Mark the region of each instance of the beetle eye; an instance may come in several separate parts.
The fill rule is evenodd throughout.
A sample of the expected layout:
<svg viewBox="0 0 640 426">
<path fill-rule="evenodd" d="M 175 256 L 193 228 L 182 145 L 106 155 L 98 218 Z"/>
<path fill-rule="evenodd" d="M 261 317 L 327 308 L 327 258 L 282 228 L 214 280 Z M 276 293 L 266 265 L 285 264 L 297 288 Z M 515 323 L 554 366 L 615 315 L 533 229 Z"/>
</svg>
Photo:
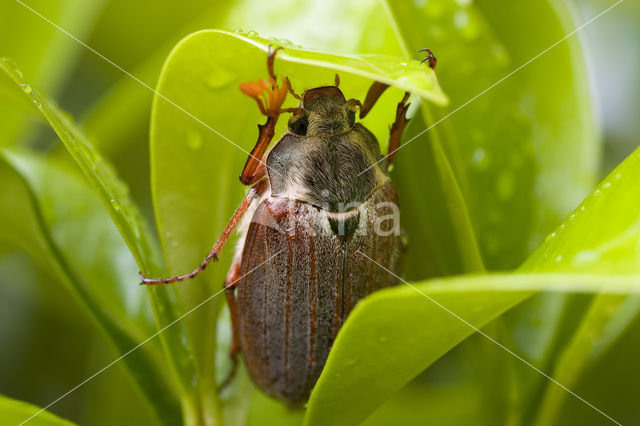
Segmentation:
<svg viewBox="0 0 640 426">
<path fill-rule="evenodd" d="M 295 134 L 303 136 L 306 135 L 307 131 L 308 125 L 307 117 L 303 115 L 294 122 L 290 124 L 290 128 Z"/>
</svg>

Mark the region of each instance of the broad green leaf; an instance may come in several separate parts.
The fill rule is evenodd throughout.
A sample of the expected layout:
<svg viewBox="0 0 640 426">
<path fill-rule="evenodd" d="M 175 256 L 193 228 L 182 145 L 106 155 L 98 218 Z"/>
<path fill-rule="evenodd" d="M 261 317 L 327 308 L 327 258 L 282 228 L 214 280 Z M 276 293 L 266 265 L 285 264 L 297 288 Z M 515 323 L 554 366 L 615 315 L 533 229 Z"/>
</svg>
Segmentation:
<svg viewBox="0 0 640 426">
<path fill-rule="evenodd" d="M 0 58 L 0 70 L 15 83 L 15 88 L 33 104 L 35 110 L 49 123 L 98 195 L 142 272 L 148 275 L 162 274 L 161 261 L 157 244 L 147 224 L 130 198 L 127 187 L 117 176 L 111 165 L 98 152 L 75 125 L 69 116 L 50 103 L 34 88 L 24 80 L 22 73 L 4 58 Z M 170 366 L 177 377 L 183 392 L 192 384 L 193 367 L 189 347 L 185 342 L 182 324 L 173 324 L 177 316 L 175 296 L 171 288 L 157 287 L 147 287 L 147 291 L 152 303 L 158 328 L 171 324 L 160 336 L 165 352 L 171 361 Z M 195 410 L 188 407 L 193 401 L 184 393 L 183 403 L 187 412 Z M 136 286 L 137 278 L 131 275 L 129 284 Z M 153 397 L 150 393 L 148 397 L 153 401 Z"/>
<path fill-rule="evenodd" d="M 482 389 L 464 381 L 462 386 L 452 387 L 449 383 L 445 383 L 441 386 L 426 389 L 420 384 L 412 382 L 403 388 L 396 396 L 376 410 L 374 414 L 361 423 L 366 426 L 375 426 L 433 424 L 440 426 L 458 426 L 472 423 L 476 425 L 481 424 L 483 416 L 493 414 L 486 404 Z M 464 404 L 459 403 L 464 400 Z"/>
<path fill-rule="evenodd" d="M 207 0 L 190 0 L 185 3 L 166 0 L 142 1 L 114 0 L 108 2 L 87 43 L 138 79 L 137 81 L 89 52 L 80 65 L 78 72 L 94 76 L 95 62 L 100 62 L 109 78 L 108 86 L 84 113 L 80 118 L 87 135 L 94 140 L 101 153 L 113 162 L 123 179 L 128 182 L 133 196 L 141 206 L 144 213 L 150 212 L 151 206 L 149 175 L 149 152 L 148 148 L 150 111 L 153 97 L 153 91 L 164 62 L 174 46 L 185 36 L 200 29 L 221 26 L 226 17 L 228 8 L 233 2 L 229 0 L 211 2 Z M 149 9 L 154 10 L 153 19 L 149 17 Z M 116 25 L 119 31 L 112 31 Z M 142 20 L 146 25 L 139 25 Z"/>
<path fill-rule="evenodd" d="M 436 112 L 436 118 L 452 115 L 398 153 L 399 162 L 406 159 L 405 169 L 421 170 L 419 149 L 430 132 L 438 131 L 444 148 L 460 183 L 487 267 L 491 270 L 511 269 L 519 265 L 568 212 L 585 196 L 595 183 L 599 145 L 594 129 L 589 88 L 581 46 L 577 36 L 567 39 L 514 74 L 509 74 L 562 39 L 578 25 L 570 17 L 566 6 L 561 1 L 551 0 L 522 2 L 437 0 L 425 2 L 391 1 L 386 2 L 398 33 L 409 53 L 417 55 L 417 49 L 430 47 L 438 58 L 437 71 L 445 92 L 452 98 L 448 109 Z"/>
<path fill-rule="evenodd" d="M 117 63 L 121 63 L 128 71 L 135 64 L 132 74 L 151 86 L 157 78 L 163 61 L 177 41 L 176 33 L 182 37 L 199 29 L 215 27 L 228 29 L 243 28 L 254 30 L 266 37 L 284 38 L 311 48 L 340 53 L 358 53 L 397 54 L 400 50 L 393 36 L 393 31 L 376 3 L 361 0 L 346 4 L 339 0 L 326 0 L 315 5 L 313 14 L 308 13 L 309 5 L 302 2 L 286 7 L 271 7 L 265 10 L 259 0 L 238 0 L 240 1 L 207 3 L 207 7 L 178 29 L 174 28 L 184 16 L 184 10 L 178 10 L 179 16 L 167 12 L 176 9 L 199 9 L 169 4 L 162 7 L 163 19 L 167 13 L 170 17 L 170 26 L 162 19 L 153 22 L 153 29 L 139 27 L 139 21 L 147 12 L 148 5 L 137 3 L 134 10 L 128 1 L 110 1 L 89 43 L 99 51 L 104 51 Z M 153 93 L 128 76 L 124 76 L 90 109 L 85 122 L 87 133 L 98 138 L 102 152 L 109 156 L 130 157 L 131 145 L 141 142 L 146 131 L 148 113 Z M 349 32 L 347 36 L 340 32 L 318 31 L 313 22 L 330 21 Z M 114 21 L 118 22 L 119 32 L 117 36 L 126 39 L 137 39 L 136 47 L 127 42 L 114 44 L 112 27 Z M 156 49 L 158 41 L 167 37 L 167 29 L 174 31 L 166 45 Z M 111 44 L 117 45 L 118 49 L 111 51 L 104 49 L 112 49 Z M 139 60 L 142 54 L 144 61 Z"/>
<path fill-rule="evenodd" d="M 637 274 L 640 269 L 640 258 L 628 255 L 637 250 L 638 238 L 640 234 L 640 215 L 638 211 L 638 200 L 640 196 L 640 149 L 638 149 L 602 181 L 595 189 L 565 220 L 546 240 L 522 266 L 520 270 L 527 271 L 556 272 L 587 272 L 595 274 L 610 274 L 614 272 L 621 275 Z"/>
<path fill-rule="evenodd" d="M 81 177 L 43 155 L 5 149 L 0 152 L 0 172 L 3 184 L 0 188 L 2 239 L 3 243 L 24 251 L 67 286 L 77 300 L 97 322 L 121 355 L 136 346 L 153 332 L 153 322 L 146 302 L 135 286 L 131 287 L 126 278 L 136 271 L 134 261 L 103 208 L 99 199 Z M 150 342 L 123 358 L 125 364 L 155 409 L 159 419 L 179 419 L 177 403 L 158 352 L 158 342 Z"/>
<path fill-rule="evenodd" d="M 636 202 L 640 189 L 640 149 L 622 163 L 565 221 L 523 266 L 522 271 L 577 273 L 597 273 L 584 276 L 560 275 L 552 276 L 519 274 L 451 279 L 442 281 L 434 280 L 416 284 L 417 290 L 403 286 L 374 294 L 355 309 L 341 330 L 329 356 L 326 366 L 310 399 L 306 420 L 307 425 L 334 424 L 351 424 L 362 420 L 381 403 L 446 352 L 474 331 L 467 323 L 479 328 L 543 288 L 570 291 L 566 284 L 594 293 L 606 293 L 615 288 L 617 294 L 623 294 L 640 284 L 637 245 L 640 238 L 640 211 Z M 587 330 L 576 335 L 575 350 L 582 357 L 590 357 L 590 352 L 582 349 L 601 338 L 611 312 L 597 305 L 588 318 Z M 609 267 L 589 269 L 596 264 L 578 254 L 596 249 Z M 569 383 L 580 368 L 567 370 Z M 615 295 L 599 296 L 612 298 L 608 308 L 615 307 Z M 435 305 L 429 297 L 448 309 Z M 348 398 L 349 406 L 339 405 Z M 392 348 L 404 348 L 396 352 Z M 423 329 L 417 325 L 428 325 Z"/>
<path fill-rule="evenodd" d="M 151 141 L 152 192 L 160 238 L 171 275 L 188 272 L 198 265 L 220 233 L 242 198 L 243 187 L 236 179 L 257 137 L 256 124 L 264 121 L 252 100 L 238 90 L 239 82 L 265 79 L 268 45 L 277 42 L 261 39 L 252 33 L 246 34 L 217 31 L 201 31 L 185 39 L 175 48 L 164 67 L 157 90 L 162 95 L 155 98 L 152 118 Z M 367 57 L 334 55 L 303 50 L 287 44 L 276 58 L 276 73 L 291 77 L 294 88 L 298 91 L 332 82 L 336 71 L 340 72 L 342 88 L 348 97 L 364 98 L 372 78 L 397 85 L 438 102 L 446 102 L 446 96 L 440 91 L 434 72 L 416 62 L 384 56 Z M 185 319 L 198 357 L 200 370 L 198 386 L 209 412 L 216 412 L 214 355 L 215 342 L 212 336 L 218 311 L 224 298 L 212 300 Z M 210 267 L 200 280 L 176 286 L 186 309 L 194 306 L 220 290 L 232 255 L 228 247 L 223 253 L 220 264 Z M 393 118 L 393 98 L 387 95 L 364 122 L 386 142 L 389 120 L 378 119 L 384 110 Z M 397 100 L 401 98 L 403 92 L 392 88 Z M 280 128 L 286 124 L 283 118 Z"/>
<path fill-rule="evenodd" d="M 467 206 L 449 160 L 443 148 L 441 135 L 437 129 L 431 129 L 427 136 L 415 140 L 410 150 L 399 150 L 392 176 L 398 188 L 402 219 L 402 227 L 408 237 L 408 245 L 404 260 L 406 277 L 411 280 L 424 279 L 428 277 L 484 272 L 484 266 L 470 219 Z M 430 113 L 424 108 L 424 120 L 415 116 L 407 129 L 405 139 L 409 141 L 433 123 Z"/>
<path fill-rule="evenodd" d="M 41 411 L 41 408 L 25 402 L 13 399 L 0 395 L 0 411 L 1 423 L 5 425 L 14 425 L 19 424 L 30 418 L 29 424 L 35 426 L 73 426 L 75 423 L 69 421 L 61 418 L 47 411 Z"/>
<path fill-rule="evenodd" d="M 354 310 L 341 330 L 329 356 L 328 361 L 309 402 L 305 425 L 348 425 L 360 423 L 385 400 L 454 346 L 518 303 L 538 291 L 568 291 L 587 292 L 606 291 L 622 293 L 638 286 L 638 277 L 598 276 L 562 274 L 506 274 L 436 279 L 377 292 L 366 299 Z"/>
<path fill-rule="evenodd" d="M 277 419 L 278 426 L 298 426 L 302 424 L 304 412 L 300 410 L 289 407 L 267 396 L 259 390 L 255 390 L 252 396 L 250 417 L 246 423 L 249 426 L 260 426 L 264 424 L 266 419 Z"/>
<path fill-rule="evenodd" d="M 421 142 L 421 152 L 416 157 L 425 159 L 422 164 L 405 166 L 403 158 L 398 159 L 400 166 L 395 172 L 407 177 L 400 181 L 401 202 L 406 215 L 403 221 L 412 235 L 407 270 L 423 268 L 425 262 L 417 258 L 416 254 L 428 249 L 432 254 L 431 275 L 482 270 L 482 262 L 476 248 L 472 229 L 460 191 L 438 140 L 430 140 Z M 241 27 L 257 30 L 262 34 L 283 37 L 305 46 L 336 52 L 389 54 L 404 55 L 394 36 L 393 28 L 378 5 L 364 0 L 348 4 L 334 0 L 326 1 L 314 6 L 313 17 L 308 12 L 308 5 L 302 4 L 287 7 L 285 12 L 280 8 L 275 7 L 265 11 L 256 0 L 245 0 L 232 5 L 225 19 L 216 4 L 213 17 L 207 18 L 210 26 L 213 21 L 227 28 Z M 145 159 L 132 145 L 144 138 L 137 117 L 144 113 L 146 89 L 127 77 L 105 97 L 92 113 L 87 123 L 88 131 L 105 139 L 106 149 L 119 152 L 119 163 L 126 163 L 125 167 L 135 174 L 139 168 L 131 158 Z M 384 120 L 368 120 L 368 126 L 373 126 L 381 145 L 386 146 L 389 123 L 394 113 L 392 99 L 382 98 L 388 107 L 377 106 L 377 110 L 385 109 Z M 323 32 L 321 37 L 309 21 L 328 20 L 349 32 Z M 154 74 L 155 57 L 151 59 L 133 74 L 148 82 Z M 425 126 L 416 118 L 410 129 L 422 130 Z M 432 205 L 446 206 L 446 209 L 431 209 Z M 423 171 L 429 175 L 420 175 L 417 171 Z M 404 157 L 411 161 L 412 154 Z M 415 224 L 426 223 L 424 227 Z"/>
<path fill-rule="evenodd" d="M 153 321 L 144 296 L 136 286 L 127 285 L 128 277 L 136 272 L 136 265 L 98 200 L 88 186 L 84 185 L 80 177 L 64 169 L 60 162 L 48 161 L 44 156 L 28 151 L 19 151 L 6 148 L 0 151 L 1 161 L 13 169 L 28 183 L 30 189 L 46 208 L 38 213 L 68 261 L 73 263 L 79 275 L 90 281 L 92 297 L 110 312 L 114 319 L 133 332 L 140 339 L 154 330 Z M 7 186 L 4 199 L 5 211 L 3 215 L 6 227 L 1 239 L 27 252 L 37 261 L 36 255 L 40 253 L 31 249 L 39 246 L 38 239 L 31 240 L 27 238 L 29 226 L 25 219 L 11 210 L 11 197 L 15 190 Z M 22 203 L 23 210 L 29 203 Z M 45 257 L 43 267 L 47 264 Z"/>
<path fill-rule="evenodd" d="M 99 193 L 115 223 L 137 261 L 145 271 L 152 268 L 158 268 L 159 263 L 156 245 L 153 240 L 152 235 L 146 228 L 146 223 L 129 198 L 126 185 L 118 179 L 113 169 L 100 155 L 77 127 L 73 123 L 70 117 L 54 105 L 48 102 L 38 91 L 25 81 L 21 72 L 7 58 L 0 58 L 0 68 L 14 83 L 16 90 L 20 90 L 27 99 L 31 101 L 36 111 L 49 123 L 87 178 Z"/>
<path fill-rule="evenodd" d="M 638 260 L 624 256 L 637 245 L 640 220 L 635 209 L 634 199 L 639 191 L 635 170 L 638 166 L 637 151 L 603 181 L 596 189 L 559 227 L 520 269 L 527 272 L 570 271 L 576 272 L 634 274 L 640 270 Z M 599 295 L 588 305 L 583 320 L 577 325 L 570 323 L 562 328 L 559 324 L 564 317 L 566 298 L 553 295 L 540 295 L 525 304 L 534 303 L 533 309 L 527 309 L 524 314 L 519 307 L 510 317 L 510 324 L 516 324 L 514 336 L 519 344 L 536 364 L 543 366 L 552 357 L 551 348 L 560 352 L 550 368 L 558 377 L 560 382 L 571 388 L 596 358 L 615 344 L 618 338 L 638 316 L 640 299 L 636 296 L 621 296 Z M 565 400 L 566 395 L 546 385 L 546 395 L 540 419 L 549 422 L 555 416 Z M 558 343 L 558 348 L 551 345 L 559 339 L 559 334 L 567 327 L 576 332 L 566 345 Z M 538 377 L 529 386 L 531 392 L 539 391 L 536 385 L 545 384 Z M 518 321 L 525 314 L 527 321 Z"/>
<path fill-rule="evenodd" d="M 623 275 L 640 274 L 640 256 L 630 257 L 628 253 L 637 253 L 640 239 L 640 214 L 637 210 L 637 201 L 640 196 L 640 180 L 638 174 L 640 167 L 640 148 L 621 165 L 612 172 L 580 206 L 572 213 L 523 266 L 524 270 L 587 272 L 595 274 L 617 273 Z M 562 351 L 553 368 L 555 377 L 566 386 L 573 387 L 594 358 L 610 347 L 616 339 L 640 313 L 640 299 L 637 295 L 627 296 L 598 295 L 591 304 L 575 334 Z M 547 386 L 537 424 L 551 424 L 568 395 L 555 386 Z"/>
<path fill-rule="evenodd" d="M 24 1 L 26 7 L 16 0 L 2 2 L 0 6 L 0 56 L 10 57 L 22 65 L 22 71 L 29 75 L 35 85 L 51 93 L 57 93 L 64 80 L 69 77 L 69 73 L 83 47 L 27 8 L 28 6 L 81 39 L 88 33 L 102 6 L 103 0 L 92 1 L 88 3 L 81 0 L 61 0 L 52 2 L 46 0 Z M 0 102 L 0 146 L 18 143 L 20 137 L 28 136 L 32 129 L 26 126 L 29 114 L 22 110 L 16 109 L 4 102 Z M 0 91 L 0 100 L 4 97 Z"/>
<path fill-rule="evenodd" d="M 464 194 L 487 269 L 510 269 L 519 264 L 570 209 L 574 207 L 593 185 L 599 152 L 584 59 L 578 35 L 569 38 L 519 70 L 517 69 L 562 39 L 580 23 L 572 20 L 567 6 L 561 1 L 509 2 L 497 1 L 467 2 L 441 0 L 425 2 L 387 1 L 387 7 L 398 23 L 398 32 L 412 52 L 421 47 L 430 47 L 438 57 L 438 72 L 442 85 L 453 101 L 448 109 L 436 112 L 436 117 L 449 117 L 429 132 L 440 130 L 444 146 Z M 506 320 L 514 331 L 517 346 L 529 360 L 544 368 L 548 362 L 570 297 L 563 294 L 542 294 L 530 300 L 508 315 Z M 399 164 L 409 161 L 401 170 L 421 170 L 418 164 L 422 147 L 409 145 L 398 154 Z M 441 250 L 408 251 L 408 257 L 440 256 Z M 403 181 L 420 181 L 418 173 L 397 175 L 402 188 Z M 422 243 L 440 229 L 436 226 L 419 234 Z M 419 231 L 416 218 L 410 217 L 408 223 Z M 424 277 L 409 269 L 409 278 Z"/>
</svg>

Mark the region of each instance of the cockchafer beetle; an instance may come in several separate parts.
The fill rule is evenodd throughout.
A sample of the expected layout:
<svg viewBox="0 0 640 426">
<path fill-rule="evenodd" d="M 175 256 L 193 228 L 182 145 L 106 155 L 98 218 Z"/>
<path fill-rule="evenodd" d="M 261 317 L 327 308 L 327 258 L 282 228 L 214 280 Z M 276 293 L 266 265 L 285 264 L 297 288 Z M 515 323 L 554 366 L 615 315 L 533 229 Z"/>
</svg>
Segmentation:
<svg viewBox="0 0 640 426">
<path fill-rule="evenodd" d="M 363 103 L 355 99 L 346 100 L 339 86 L 338 74 L 333 86 L 316 87 L 297 96 L 286 77 L 278 84 L 273 68 L 276 50 L 270 50 L 267 61 L 269 80 L 241 83 L 240 90 L 256 100 L 261 113 L 267 117 L 266 123 L 260 126 L 257 142 L 246 162 L 239 180 L 250 188 L 246 196 L 204 261 L 190 274 L 161 279 L 141 278 L 144 284 L 166 284 L 194 278 L 216 257 L 233 231 L 238 226 L 241 235 L 233 261 L 225 282 L 225 290 L 233 328 L 232 356 L 235 370 L 237 352 L 243 353 L 247 369 L 256 385 L 266 393 L 295 406 L 306 401 L 321 372 L 338 331 L 357 302 L 373 291 L 397 284 L 397 279 L 362 257 L 363 253 L 396 274 L 400 273 L 402 245 L 400 237 L 396 189 L 387 172 L 407 121 L 408 91 L 397 106 L 395 120 L 391 127 L 388 156 L 383 157 L 375 136 L 355 119 L 356 110 L 363 119 L 389 85 L 374 81 Z M 286 134 L 267 152 L 281 113 L 291 113 Z M 288 93 L 300 100 L 297 108 L 281 109 Z M 425 49 L 429 67 L 435 68 L 436 60 L 430 50 Z"/>
</svg>

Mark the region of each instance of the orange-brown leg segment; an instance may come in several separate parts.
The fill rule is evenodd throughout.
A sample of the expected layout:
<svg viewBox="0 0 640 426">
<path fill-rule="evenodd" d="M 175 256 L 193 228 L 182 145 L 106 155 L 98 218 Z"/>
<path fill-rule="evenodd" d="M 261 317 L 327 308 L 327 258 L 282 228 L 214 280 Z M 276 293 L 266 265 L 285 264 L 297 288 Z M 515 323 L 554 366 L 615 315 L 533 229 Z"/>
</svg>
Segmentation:
<svg viewBox="0 0 640 426">
<path fill-rule="evenodd" d="M 403 99 L 398 104 L 396 110 L 396 117 L 394 122 L 391 127 L 390 134 L 387 158 L 387 164 L 391 164 L 396 152 L 401 146 L 401 139 L 403 131 L 408 121 L 406 114 L 410 104 L 407 103 L 410 95 L 409 92 L 405 92 Z"/>
<path fill-rule="evenodd" d="M 262 159 L 275 133 L 275 129 L 280 113 L 287 111 L 280 109 L 291 89 L 289 80 L 285 78 L 279 87 L 273 68 L 275 56 L 279 48 L 273 50 L 270 50 L 267 61 L 269 79 L 252 82 L 241 83 L 240 88 L 245 94 L 255 99 L 259 108 L 261 113 L 267 117 L 265 124 L 258 125 L 259 131 L 258 139 L 246 162 L 243 170 L 240 176 L 240 181 L 247 186 L 256 181 L 256 175 L 260 165 L 263 163 Z"/>
<path fill-rule="evenodd" d="M 376 81 L 375 81 L 369 89 L 365 98 L 364 102 L 361 106 L 360 111 L 360 119 L 364 118 L 368 114 L 375 104 L 379 98 L 390 85 Z"/>
<path fill-rule="evenodd" d="M 149 278 L 140 273 L 141 284 L 152 285 L 173 283 L 187 280 L 193 278 L 203 271 L 212 260 L 217 260 L 218 254 L 224 246 L 229 237 L 255 198 L 259 197 L 267 187 L 267 182 L 263 180 L 251 188 L 225 228 L 221 235 L 203 261 L 198 267 L 188 274 L 176 276 L 168 278 Z"/>
<path fill-rule="evenodd" d="M 408 101 L 410 94 L 406 91 L 403 98 L 399 103 L 397 107 L 395 120 L 391 127 L 390 134 L 387 158 L 387 163 L 391 164 L 396 151 L 400 148 L 401 138 L 404 129 L 407 123 L 406 113 L 409 106 Z M 360 119 L 364 118 L 369 113 L 380 97 L 389 86 L 381 82 L 375 81 L 368 91 L 363 104 L 352 98 L 349 102 L 360 107 Z"/>
</svg>

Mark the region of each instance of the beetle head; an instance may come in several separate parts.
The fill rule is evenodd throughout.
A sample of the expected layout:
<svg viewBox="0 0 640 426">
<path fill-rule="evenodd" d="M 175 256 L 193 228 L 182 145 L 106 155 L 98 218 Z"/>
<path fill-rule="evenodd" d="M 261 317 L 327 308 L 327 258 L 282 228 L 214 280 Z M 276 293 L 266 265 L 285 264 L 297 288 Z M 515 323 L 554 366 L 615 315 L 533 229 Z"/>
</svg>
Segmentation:
<svg viewBox="0 0 640 426">
<path fill-rule="evenodd" d="M 340 89 L 335 86 L 325 86 L 308 90 L 303 94 L 300 106 L 300 112 L 292 115 L 289 121 L 289 128 L 294 134 L 311 137 L 315 136 L 340 134 L 351 130 L 355 122 L 355 107 L 348 103 Z"/>
</svg>

